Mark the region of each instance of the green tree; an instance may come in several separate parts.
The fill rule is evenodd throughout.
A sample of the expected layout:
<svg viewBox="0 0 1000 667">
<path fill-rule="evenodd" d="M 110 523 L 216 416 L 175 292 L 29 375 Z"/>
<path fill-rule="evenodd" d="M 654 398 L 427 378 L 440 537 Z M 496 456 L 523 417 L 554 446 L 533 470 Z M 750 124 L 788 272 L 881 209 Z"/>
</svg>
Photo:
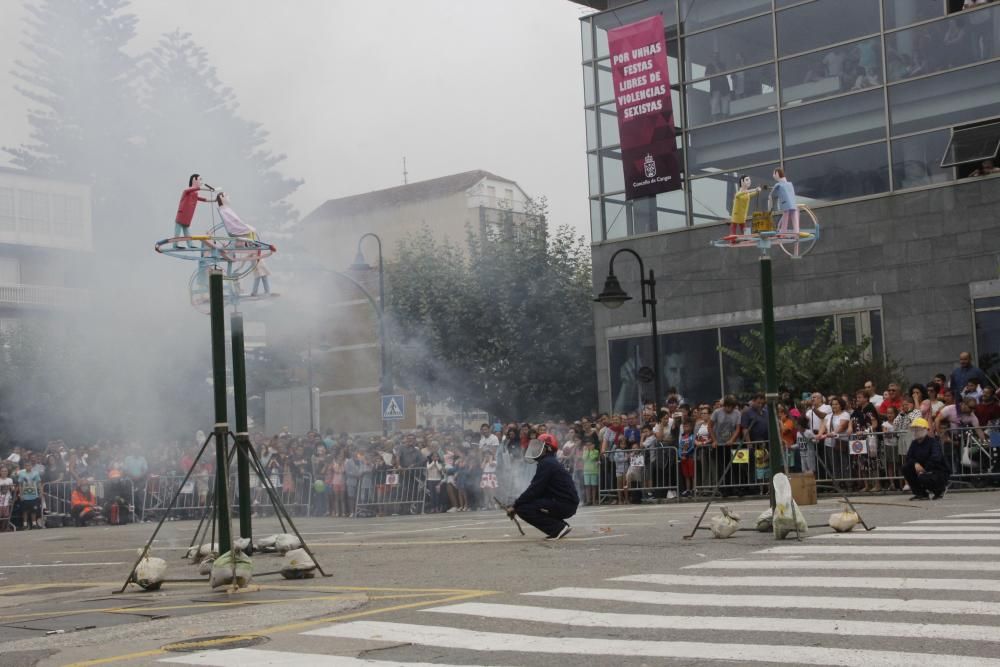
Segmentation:
<svg viewBox="0 0 1000 667">
<path fill-rule="evenodd" d="M 468 235 L 465 252 L 447 241 L 437 241 L 429 229 L 400 243 L 398 261 L 389 267 L 388 311 L 392 319 L 392 338 L 398 344 L 393 361 L 403 383 L 428 400 L 444 400 L 514 418 L 569 417 L 589 411 L 595 404 L 595 375 L 593 371 L 590 252 L 583 238 L 575 236 L 569 227 L 561 227 L 550 236 L 545 232 L 546 202 L 532 202 L 525 216 L 511 214 L 497 231 Z"/>
<path fill-rule="evenodd" d="M 847 344 L 839 342 L 831 320 L 827 320 L 817 329 L 814 338 L 804 345 L 796 339 L 776 346 L 776 365 L 779 385 L 796 395 L 806 391 L 818 391 L 826 394 L 834 392 L 851 392 L 863 386 L 865 380 L 870 379 L 882 388 L 892 381 L 901 381 L 898 364 L 892 360 L 884 361 L 869 358 L 870 339 L 866 338 L 857 344 Z M 741 349 L 719 348 L 722 353 L 736 362 L 740 374 L 750 380 L 755 390 L 763 390 L 763 380 L 765 373 L 763 339 L 761 331 L 756 328 L 740 337 Z"/>
</svg>

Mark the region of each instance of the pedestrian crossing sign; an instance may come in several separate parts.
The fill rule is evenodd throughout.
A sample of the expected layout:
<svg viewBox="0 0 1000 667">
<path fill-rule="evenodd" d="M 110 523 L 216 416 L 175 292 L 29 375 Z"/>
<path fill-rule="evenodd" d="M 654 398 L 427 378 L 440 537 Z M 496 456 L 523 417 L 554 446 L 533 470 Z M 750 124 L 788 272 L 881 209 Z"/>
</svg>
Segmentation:
<svg viewBox="0 0 1000 667">
<path fill-rule="evenodd" d="M 381 398 L 381 410 L 382 420 L 387 421 L 399 421 L 405 419 L 405 404 L 403 395 L 383 395 Z"/>
</svg>

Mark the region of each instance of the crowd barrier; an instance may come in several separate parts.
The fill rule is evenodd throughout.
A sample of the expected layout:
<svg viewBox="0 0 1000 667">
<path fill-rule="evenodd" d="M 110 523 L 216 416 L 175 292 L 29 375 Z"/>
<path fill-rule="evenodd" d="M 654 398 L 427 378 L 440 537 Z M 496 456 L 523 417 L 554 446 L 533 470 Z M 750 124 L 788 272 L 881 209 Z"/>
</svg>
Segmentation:
<svg viewBox="0 0 1000 667">
<path fill-rule="evenodd" d="M 603 504 L 611 502 L 637 504 L 646 496 L 658 499 L 679 498 L 683 487 L 683 477 L 677 447 L 659 444 L 651 447 L 635 449 L 617 449 L 601 453 L 599 461 L 598 484 L 599 502 Z"/>
<path fill-rule="evenodd" d="M 135 509 L 141 520 L 157 521 L 162 517 L 176 493 L 177 498 L 170 516 L 180 519 L 199 519 L 211 504 L 214 487 L 214 474 L 192 474 L 185 483 L 183 475 L 149 476 L 143 485 L 141 502 Z M 310 474 L 298 478 L 272 479 L 279 497 L 287 510 L 293 515 L 308 516 L 311 511 L 313 496 L 313 480 Z M 267 491 L 256 475 L 250 474 L 251 509 L 265 515 L 273 511 Z M 237 479 L 234 471 L 229 477 L 229 487 L 232 511 L 238 513 Z"/>
<path fill-rule="evenodd" d="M 416 514 L 424 512 L 424 506 L 427 495 L 426 466 L 409 467 L 365 472 L 358 480 L 353 502 L 353 515 L 361 517 L 382 515 L 386 513 L 395 514 Z"/>
<path fill-rule="evenodd" d="M 123 523 L 136 520 L 135 511 L 134 486 L 131 480 L 119 478 L 108 480 L 88 480 L 87 484 L 94 496 L 96 505 L 102 510 L 104 518 L 108 519 L 114 515 L 116 522 Z M 70 517 L 72 513 L 72 493 L 78 482 L 70 480 L 64 481 L 43 483 L 41 493 L 43 515 L 56 515 L 60 517 Z M 113 514 L 111 511 L 112 504 L 117 506 Z"/>
</svg>

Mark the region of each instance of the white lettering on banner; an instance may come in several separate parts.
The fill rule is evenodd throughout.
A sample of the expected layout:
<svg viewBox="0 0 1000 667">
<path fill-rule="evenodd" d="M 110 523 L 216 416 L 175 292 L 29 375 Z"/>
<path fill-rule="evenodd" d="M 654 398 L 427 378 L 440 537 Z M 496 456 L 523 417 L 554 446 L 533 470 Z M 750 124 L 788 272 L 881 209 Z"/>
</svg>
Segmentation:
<svg viewBox="0 0 1000 667">
<path fill-rule="evenodd" d="M 663 105 L 661 100 L 654 100 L 654 101 L 637 105 L 632 107 L 626 107 L 623 114 L 626 119 L 645 114 L 662 111 Z"/>
<path fill-rule="evenodd" d="M 653 64 L 651 60 L 644 60 L 634 64 L 627 65 L 622 69 L 626 75 L 630 76 L 653 69 Z"/>
<path fill-rule="evenodd" d="M 653 87 L 637 90 L 617 97 L 617 102 L 620 107 L 623 107 L 633 103 L 641 101 L 654 97 L 662 96 L 666 94 L 666 87 L 662 84 Z"/>
<path fill-rule="evenodd" d="M 662 50 L 662 42 L 655 42 L 651 44 L 633 49 L 631 54 L 633 58 L 646 58 L 655 54 L 659 54 Z"/>
</svg>

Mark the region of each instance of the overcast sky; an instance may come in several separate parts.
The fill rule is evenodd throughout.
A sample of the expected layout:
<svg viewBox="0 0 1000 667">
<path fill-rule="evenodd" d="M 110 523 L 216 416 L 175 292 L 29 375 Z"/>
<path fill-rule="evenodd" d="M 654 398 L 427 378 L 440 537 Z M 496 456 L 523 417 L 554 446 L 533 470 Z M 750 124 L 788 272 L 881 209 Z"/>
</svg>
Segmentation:
<svg viewBox="0 0 1000 667">
<path fill-rule="evenodd" d="M 303 216 L 328 199 L 402 184 L 402 156 L 406 156 L 410 182 L 481 168 L 518 182 L 531 196 L 548 195 L 552 223 L 572 225 L 590 240 L 578 18 L 591 11 L 566 0 L 173 0 L 132 0 L 131 9 L 140 19 L 135 51 L 150 47 L 162 33 L 178 28 L 189 33 L 207 50 L 221 80 L 234 89 L 246 118 L 262 123 L 271 134 L 271 148 L 288 156 L 281 170 L 306 182 L 291 200 Z M 21 0 L 0 0 L 0 145 L 16 145 L 27 139 L 26 100 L 12 91 L 10 68 L 23 51 L 20 34 L 24 12 Z"/>
</svg>

